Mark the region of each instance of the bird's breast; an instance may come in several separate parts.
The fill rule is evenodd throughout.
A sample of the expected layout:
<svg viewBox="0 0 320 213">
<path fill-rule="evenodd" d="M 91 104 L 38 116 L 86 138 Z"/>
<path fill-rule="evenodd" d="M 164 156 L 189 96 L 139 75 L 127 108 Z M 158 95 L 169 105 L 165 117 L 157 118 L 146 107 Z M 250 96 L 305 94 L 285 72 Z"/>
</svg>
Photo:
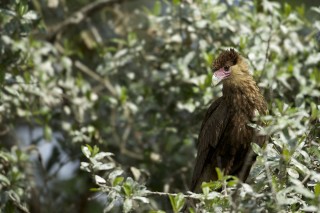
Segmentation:
<svg viewBox="0 0 320 213">
<path fill-rule="evenodd" d="M 226 126 L 226 131 L 221 140 L 222 144 L 221 154 L 224 155 L 235 155 L 238 151 L 239 150 L 243 150 L 248 148 L 249 147 L 253 137 L 254 133 L 254 129 L 247 124 L 250 122 L 250 117 L 246 114 L 242 112 L 233 112 L 231 116 L 230 121 L 227 127 Z"/>
</svg>

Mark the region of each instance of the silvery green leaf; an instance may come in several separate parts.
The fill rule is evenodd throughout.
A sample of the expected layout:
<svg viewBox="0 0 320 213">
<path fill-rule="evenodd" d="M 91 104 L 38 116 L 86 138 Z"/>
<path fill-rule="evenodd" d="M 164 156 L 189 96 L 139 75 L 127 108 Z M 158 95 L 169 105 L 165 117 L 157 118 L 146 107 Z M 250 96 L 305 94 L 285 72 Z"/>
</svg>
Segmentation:
<svg viewBox="0 0 320 213">
<path fill-rule="evenodd" d="M 304 161 L 308 163 L 312 162 L 311 161 L 311 159 L 309 155 L 306 151 L 302 150 L 299 151 L 302 156 L 304 157 Z"/>
<path fill-rule="evenodd" d="M 309 65 L 312 64 L 318 64 L 320 60 L 320 53 L 316 53 L 309 55 L 305 63 Z"/>
<path fill-rule="evenodd" d="M 171 42 L 181 43 L 182 41 L 182 39 L 180 35 L 179 34 L 175 34 L 175 35 L 171 37 Z"/>
<path fill-rule="evenodd" d="M 33 11 L 28 11 L 27 13 L 23 15 L 23 18 L 27 20 L 34 20 L 38 19 L 38 15 Z"/>
<path fill-rule="evenodd" d="M 16 16 L 16 13 L 13 11 L 4 9 L 0 9 L 0 13 L 11 16 Z"/>
<path fill-rule="evenodd" d="M 307 174 L 309 171 L 309 169 L 304 165 L 298 161 L 294 158 L 291 158 L 291 164 L 296 167 L 304 173 Z"/>
<path fill-rule="evenodd" d="M 18 203 L 20 203 L 20 198 L 18 194 L 12 190 L 10 190 L 7 194 L 9 195 L 10 199 Z"/>
<path fill-rule="evenodd" d="M 311 10 L 316 12 L 320 14 L 320 7 L 311 7 Z"/>
<path fill-rule="evenodd" d="M 320 174 L 315 172 L 316 171 L 311 171 L 311 179 L 316 181 L 320 182 Z"/>
<path fill-rule="evenodd" d="M 82 146 L 81 149 L 84 155 L 88 158 L 91 156 L 91 153 L 88 147 L 86 146 Z"/>
<path fill-rule="evenodd" d="M 299 173 L 295 170 L 291 168 L 288 168 L 287 171 L 290 176 L 297 179 L 299 178 Z"/>
<path fill-rule="evenodd" d="M 260 156 L 264 155 L 263 154 L 261 147 L 257 144 L 255 143 L 251 143 L 251 146 L 254 152 L 255 153 Z"/>
<path fill-rule="evenodd" d="M 252 193 L 254 191 L 250 185 L 245 183 L 243 183 L 242 186 L 243 190 L 246 192 Z"/>
<path fill-rule="evenodd" d="M 293 189 L 293 187 L 288 187 L 284 189 L 277 192 L 279 193 L 276 194 L 277 202 L 278 200 L 279 204 L 284 205 L 291 205 L 298 202 L 299 201 L 294 198 L 288 198 L 289 193 L 291 193 Z"/>
<path fill-rule="evenodd" d="M 134 167 L 130 167 L 130 169 L 134 177 L 134 178 L 136 181 L 140 179 L 141 175 L 141 171 L 138 169 Z"/>
<path fill-rule="evenodd" d="M 128 50 L 129 49 L 123 49 L 119 51 L 115 54 L 114 58 L 115 57 L 116 58 L 120 58 L 127 54 Z"/>
<path fill-rule="evenodd" d="M 207 20 L 200 20 L 195 23 L 195 24 L 197 28 L 202 29 L 206 27 L 208 23 Z"/>
<path fill-rule="evenodd" d="M 97 154 L 94 156 L 94 159 L 98 161 L 103 159 L 104 158 L 108 156 L 113 156 L 114 154 L 110 152 L 101 152 Z"/>
<path fill-rule="evenodd" d="M 297 193 L 299 193 L 308 198 L 309 198 L 313 199 L 315 195 L 310 190 L 306 188 L 302 185 L 298 186 L 295 186 L 294 189 Z"/>
<path fill-rule="evenodd" d="M 8 161 L 10 156 L 9 156 L 5 153 L 0 152 L 0 159 L 1 157 L 4 161 Z"/>
<path fill-rule="evenodd" d="M 112 171 L 109 175 L 108 178 L 113 180 L 113 179 L 122 174 L 123 174 L 123 170 L 116 170 Z"/>
<path fill-rule="evenodd" d="M 136 197 L 133 197 L 133 199 L 141 201 L 144 203 L 149 203 L 149 199 L 145 197 L 138 196 L 134 196 Z"/>
<path fill-rule="evenodd" d="M 126 213 L 128 212 L 132 209 L 133 205 L 132 199 L 126 199 L 124 202 L 123 207 L 123 211 Z"/>
<path fill-rule="evenodd" d="M 115 164 L 113 163 L 103 163 L 97 162 L 93 167 L 94 169 L 99 170 L 109 170 L 115 167 Z"/>
<path fill-rule="evenodd" d="M 303 207 L 301 210 L 304 212 L 319 212 L 320 209 L 318 207 L 314 206 L 305 206 L 307 207 Z"/>
<path fill-rule="evenodd" d="M 185 65 L 191 64 L 190 63 L 193 59 L 195 57 L 195 53 L 196 52 L 192 51 L 190 52 L 185 56 L 184 60 L 183 60 Z"/>
<path fill-rule="evenodd" d="M 3 185 L 7 186 L 10 185 L 10 180 L 6 177 L 4 175 L 0 174 L 0 182 L 2 182 L 2 186 Z"/>
<path fill-rule="evenodd" d="M 101 177 L 97 175 L 95 175 L 95 180 L 97 184 L 105 184 L 106 182 L 106 180 Z"/>
<path fill-rule="evenodd" d="M 211 192 L 207 195 L 207 199 L 210 200 L 214 199 L 215 198 L 220 196 L 221 194 L 217 192 L 213 191 Z"/>
<path fill-rule="evenodd" d="M 90 172 L 89 166 L 90 164 L 86 162 L 81 162 L 80 167 L 80 169 L 84 170 L 88 172 Z"/>
<path fill-rule="evenodd" d="M 117 200 L 115 199 L 114 199 L 106 205 L 103 212 L 105 213 L 111 211 L 113 208 Z"/>
</svg>

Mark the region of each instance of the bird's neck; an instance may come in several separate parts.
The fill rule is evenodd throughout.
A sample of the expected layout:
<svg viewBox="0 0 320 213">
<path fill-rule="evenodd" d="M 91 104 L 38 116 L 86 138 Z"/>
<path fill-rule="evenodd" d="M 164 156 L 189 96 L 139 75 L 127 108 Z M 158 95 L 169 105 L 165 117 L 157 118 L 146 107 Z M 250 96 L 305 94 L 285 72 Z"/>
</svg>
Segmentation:
<svg viewBox="0 0 320 213">
<path fill-rule="evenodd" d="M 235 79 L 228 81 L 223 84 L 223 95 L 225 98 L 229 107 L 234 110 L 243 112 L 249 115 L 254 114 L 255 109 L 260 113 L 265 113 L 266 107 L 264 99 L 260 92 L 258 87 L 255 82 L 252 76 L 249 75 L 244 77 Z"/>
</svg>

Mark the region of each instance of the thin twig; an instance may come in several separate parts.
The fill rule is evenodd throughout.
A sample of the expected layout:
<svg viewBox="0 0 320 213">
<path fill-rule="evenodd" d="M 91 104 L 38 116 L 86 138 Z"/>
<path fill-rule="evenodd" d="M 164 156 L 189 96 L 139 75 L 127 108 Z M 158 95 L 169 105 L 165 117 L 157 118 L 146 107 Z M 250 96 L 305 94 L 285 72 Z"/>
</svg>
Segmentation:
<svg viewBox="0 0 320 213">
<path fill-rule="evenodd" d="M 275 203 L 278 207 L 278 209 L 281 209 L 279 205 L 278 206 L 277 195 L 276 197 L 277 193 L 273 185 L 272 177 L 270 169 L 268 163 L 267 165 L 267 161 L 266 154 L 264 154 L 263 156 L 264 162 L 265 160 L 264 164 L 267 178 L 270 185 L 271 191 L 272 194 L 275 201 Z"/>
<path fill-rule="evenodd" d="M 271 42 L 273 31 L 273 25 L 271 22 L 269 25 L 270 29 L 269 36 L 267 42 L 267 46 L 265 54 L 265 57 L 263 65 L 262 71 L 259 78 L 258 82 L 260 82 L 262 77 L 266 71 L 265 70 L 267 62 L 269 55 L 270 44 Z"/>
<path fill-rule="evenodd" d="M 78 60 L 76 60 L 74 65 L 81 71 L 93 78 L 95 80 L 101 83 L 106 87 L 113 96 L 117 96 L 116 90 L 114 88 L 108 78 L 103 77 L 99 76 L 99 75 L 84 64 Z"/>
<path fill-rule="evenodd" d="M 109 6 L 116 3 L 121 3 L 125 0 L 99 0 L 86 5 L 79 10 L 75 12 L 70 16 L 66 19 L 60 23 L 49 29 L 49 32 L 45 39 L 49 41 L 54 41 L 57 35 L 65 29 L 66 29 L 71 25 L 75 25 L 80 23 L 92 14 L 96 13 L 98 11 L 103 9 L 107 6 Z"/>
<path fill-rule="evenodd" d="M 311 173 L 307 174 L 307 175 L 302 181 L 303 186 L 310 177 L 311 177 Z"/>
</svg>

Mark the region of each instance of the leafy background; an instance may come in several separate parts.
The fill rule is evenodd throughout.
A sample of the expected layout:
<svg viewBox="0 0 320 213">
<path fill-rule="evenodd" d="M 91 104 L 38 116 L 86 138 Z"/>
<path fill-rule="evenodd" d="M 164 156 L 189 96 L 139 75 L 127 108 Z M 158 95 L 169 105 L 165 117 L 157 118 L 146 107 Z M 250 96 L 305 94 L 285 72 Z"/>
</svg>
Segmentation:
<svg viewBox="0 0 320 213">
<path fill-rule="evenodd" d="M 198 201 L 191 212 L 226 212 L 230 211 L 251 212 L 320 212 L 320 158 L 319 139 L 320 55 L 319 51 L 320 35 L 320 7 L 312 1 L 305 1 L 305 6 L 298 1 L 281 2 L 264 0 L 248 1 L 189 0 L 159 1 L 124 1 L 106 0 L 94 1 L 82 0 L 77 2 L 53 0 L 44 1 L 7 0 L 0 2 L 0 49 L 1 53 L 0 64 L 1 100 L 0 111 L 0 210 L 6 212 L 180 212 L 185 202 Z M 219 181 L 203 185 L 203 194 L 187 193 L 195 155 L 195 143 L 201 121 L 210 101 L 221 95 L 221 88 L 211 88 L 211 63 L 220 51 L 230 47 L 236 48 L 248 61 L 250 68 L 269 105 L 269 115 L 261 118 L 267 125 L 260 132 L 269 136 L 268 144 L 264 148 L 252 147 L 259 156 L 247 183 L 238 183 L 236 178 L 229 181 L 221 173 Z M 217 184 L 223 184 L 225 191 L 221 193 L 213 191 Z"/>
</svg>

